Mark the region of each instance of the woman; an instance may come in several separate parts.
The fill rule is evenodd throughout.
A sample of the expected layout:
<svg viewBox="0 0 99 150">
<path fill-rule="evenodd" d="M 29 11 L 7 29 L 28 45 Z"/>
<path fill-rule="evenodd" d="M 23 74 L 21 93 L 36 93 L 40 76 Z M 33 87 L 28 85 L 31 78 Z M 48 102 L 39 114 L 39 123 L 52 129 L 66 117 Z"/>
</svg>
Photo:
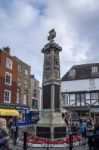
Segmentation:
<svg viewBox="0 0 99 150">
<path fill-rule="evenodd" d="M 8 146 L 9 148 L 8 143 L 8 133 L 6 129 L 1 127 L 0 128 L 0 150 L 4 150 L 2 149 L 7 150 L 9 149 Z"/>
<path fill-rule="evenodd" d="M 6 125 L 6 120 L 5 119 L 1 119 L 0 117 L 0 150 L 8 150 L 9 149 L 8 142 L 9 137 L 8 136 L 8 131 Z"/>
</svg>

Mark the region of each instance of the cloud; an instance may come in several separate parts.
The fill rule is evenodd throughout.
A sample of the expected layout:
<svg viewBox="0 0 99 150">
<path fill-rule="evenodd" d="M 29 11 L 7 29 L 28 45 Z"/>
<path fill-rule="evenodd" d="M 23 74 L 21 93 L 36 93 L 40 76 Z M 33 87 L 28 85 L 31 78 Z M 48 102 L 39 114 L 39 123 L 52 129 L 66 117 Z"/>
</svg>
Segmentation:
<svg viewBox="0 0 99 150">
<path fill-rule="evenodd" d="M 60 55 L 61 63 L 61 76 L 69 70 L 72 65 L 85 63 L 98 62 L 99 50 L 98 52 L 99 43 L 98 45 L 99 33 L 98 29 L 99 27 L 99 1 L 97 0 L 52 0 L 48 1 L 44 0 L 17 0 L 11 0 L 9 1 L 5 0 L 1 0 L 0 3 L 0 47 L 6 46 L 6 45 L 10 46 L 12 55 L 15 55 L 21 59 L 28 64 L 30 64 L 32 69 L 31 73 L 35 75 L 40 81 L 42 80 L 43 66 L 43 55 L 41 52 L 41 50 L 48 41 L 47 40 L 48 33 L 50 29 L 55 28 L 57 36 L 55 40 L 62 48 L 63 50 Z"/>
</svg>

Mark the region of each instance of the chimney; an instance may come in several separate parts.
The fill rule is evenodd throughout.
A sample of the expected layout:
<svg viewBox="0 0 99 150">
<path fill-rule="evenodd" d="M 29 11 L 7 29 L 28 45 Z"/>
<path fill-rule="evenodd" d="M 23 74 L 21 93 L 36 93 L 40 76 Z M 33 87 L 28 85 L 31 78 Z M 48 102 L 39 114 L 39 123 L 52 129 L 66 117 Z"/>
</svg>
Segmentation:
<svg viewBox="0 0 99 150">
<path fill-rule="evenodd" d="M 33 75 L 31 75 L 31 78 L 35 78 L 35 76 Z"/>
<path fill-rule="evenodd" d="M 3 51 L 8 52 L 6 53 L 10 54 L 10 48 L 8 47 L 3 47 Z"/>
</svg>

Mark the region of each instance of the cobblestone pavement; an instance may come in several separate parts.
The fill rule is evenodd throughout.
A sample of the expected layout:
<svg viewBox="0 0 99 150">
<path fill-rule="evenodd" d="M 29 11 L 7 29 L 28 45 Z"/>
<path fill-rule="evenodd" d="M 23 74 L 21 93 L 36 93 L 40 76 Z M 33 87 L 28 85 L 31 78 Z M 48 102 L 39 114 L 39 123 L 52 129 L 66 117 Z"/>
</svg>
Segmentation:
<svg viewBox="0 0 99 150">
<path fill-rule="evenodd" d="M 42 146 L 41 148 L 33 147 L 29 146 L 29 148 L 28 146 L 26 150 L 33 150 L 33 149 L 38 150 L 69 150 L 69 148 L 63 147 L 65 148 L 61 147 L 59 148 L 51 147 L 45 146 L 47 147 L 43 146 L 45 147 Z M 24 150 L 26 149 L 23 149 L 22 145 L 18 145 L 18 143 L 15 147 L 15 144 L 14 146 L 11 140 L 9 143 L 9 148 L 12 150 Z M 85 145 L 82 145 L 74 147 L 73 146 L 72 150 L 88 150 L 88 146 L 87 145 L 83 146 Z"/>
<path fill-rule="evenodd" d="M 44 147 L 40 148 L 30 147 L 26 149 L 29 150 L 34 150 L 32 149 L 39 150 L 69 150 L 69 148 L 48 148 Z M 10 147 L 11 150 L 24 150 L 22 147 L 18 146 L 13 146 L 15 147 Z M 77 147 L 72 149 L 73 150 L 79 150 L 77 149 L 82 150 L 88 150 L 87 146 L 86 148 L 84 147 Z"/>
<path fill-rule="evenodd" d="M 46 145 L 47 146 L 42 146 L 41 148 L 33 147 L 29 146 L 26 150 L 31 150 L 35 149 L 33 150 L 68 150 L 70 149 L 65 147 L 63 148 L 64 147 L 59 148 L 51 147 L 51 148 Z M 21 145 L 17 145 L 19 144 L 15 145 L 17 146 L 13 145 L 13 139 L 10 139 L 9 142 L 9 148 L 12 150 L 24 150 L 26 149 L 23 149 L 23 146 Z M 87 145 L 83 146 L 85 145 L 82 145 L 74 147 L 73 146 L 72 150 L 88 150 L 88 146 Z M 19 136 L 21 137 L 22 136 L 24 131 L 27 130 L 28 130 L 28 133 L 34 133 L 34 128 L 29 128 L 23 129 L 24 128 L 20 129 L 19 133 L 21 134 Z"/>
</svg>

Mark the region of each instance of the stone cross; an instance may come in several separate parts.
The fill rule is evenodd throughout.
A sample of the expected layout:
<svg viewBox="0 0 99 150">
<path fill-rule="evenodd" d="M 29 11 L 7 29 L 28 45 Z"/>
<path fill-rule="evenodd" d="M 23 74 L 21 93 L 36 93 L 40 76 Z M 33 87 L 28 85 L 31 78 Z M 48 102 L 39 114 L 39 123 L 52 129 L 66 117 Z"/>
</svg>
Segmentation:
<svg viewBox="0 0 99 150">
<path fill-rule="evenodd" d="M 53 42 L 54 42 L 54 37 L 55 39 L 56 35 L 55 29 L 53 29 L 49 31 L 49 34 L 48 39 L 50 43 Z"/>
</svg>

